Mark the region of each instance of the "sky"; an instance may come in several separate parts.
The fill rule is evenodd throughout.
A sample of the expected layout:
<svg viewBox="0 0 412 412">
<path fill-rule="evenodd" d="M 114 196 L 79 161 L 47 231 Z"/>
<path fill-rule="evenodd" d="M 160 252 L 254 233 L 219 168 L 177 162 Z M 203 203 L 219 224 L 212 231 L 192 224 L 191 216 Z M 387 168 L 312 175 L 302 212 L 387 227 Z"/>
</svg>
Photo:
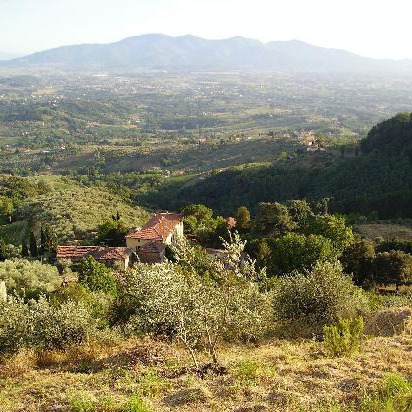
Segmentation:
<svg viewBox="0 0 412 412">
<path fill-rule="evenodd" d="M 367 57 L 400 59 L 412 57 L 412 25 L 410 21 L 412 14 L 412 1 L 407 0 L 201 0 L 0 0 L 0 52 L 4 52 L 21 55 L 70 44 L 115 42 L 127 37 L 150 33 L 161 33 L 174 36 L 191 34 L 209 39 L 217 39 L 240 36 L 266 41 L 298 39 L 318 46 L 344 49 Z"/>
</svg>

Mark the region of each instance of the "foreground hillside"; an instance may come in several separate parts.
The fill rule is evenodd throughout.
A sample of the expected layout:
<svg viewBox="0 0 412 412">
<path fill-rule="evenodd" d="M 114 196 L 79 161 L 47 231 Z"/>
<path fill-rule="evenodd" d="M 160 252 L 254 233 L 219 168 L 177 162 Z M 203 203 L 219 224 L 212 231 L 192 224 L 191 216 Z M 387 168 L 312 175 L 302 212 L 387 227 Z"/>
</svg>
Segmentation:
<svg viewBox="0 0 412 412">
<path fill-rule="evenodd" d="M 348 358 L 332 358 L 327 356 L 321 343 L 310 341 L 293 342 L 274 340 L 255 346 L 227 346 L 221 353 L 223 364 L 227 369 L 218 374 L 210 372 L 202 378 L 192 370 L 185 351 L 178 346 L 145 339 L 133 339 L 121 343 L 104 345 L 92 343 L 65 352 L 45 352 L 35 357 L 30 352 L 16 356 L 6 364 L 0 365 L 0 402 L 3 411 L 137 411 L 141 412 L 170 411 L 368 411 L 410 411 L 407 407 L 402 410 L 400 405 L 412 396 L 412 388 L 401 377 L 411 377 L 412 371 L 411 336 L 405 335 L 391 338 L 374 338 L 366 341 L 361 353 Z M 395 400 L 392 410 L 383 398 L 389 394 L 399 399 L 398 408 Z M 139 406 L 141 399 L 146 407 Z"/>
</svg>

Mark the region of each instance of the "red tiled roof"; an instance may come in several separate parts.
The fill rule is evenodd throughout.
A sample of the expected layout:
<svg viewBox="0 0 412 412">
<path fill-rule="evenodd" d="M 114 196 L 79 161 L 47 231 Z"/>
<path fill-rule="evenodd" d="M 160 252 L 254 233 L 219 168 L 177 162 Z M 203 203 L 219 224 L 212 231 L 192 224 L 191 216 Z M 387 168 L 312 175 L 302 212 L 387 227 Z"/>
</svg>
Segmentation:
<svg viewBox="0 0 412 412">
<path fill-rule="evenodd" d="M 227 228 L 231 229 L 235 227 L 237 222 L 235 218 L 231 217 L 228 217 L 226 220 Z"/>
<path fill-rule="evenodd" d="M 148 223 L 141 228 L 137 228 L 133 230 L 126 235 L 126 238 L 129 238 L 143 240 L 159 241 L 161 242 L 165 241 L 168 236 L 173 232 L 177 224 L 181 223 L 183 216 L 179 214 L 162 212 L 163 213 L 156 213 L 151 219 Z"/>
<path fill-rule="evenodd" d="M 74 261 L 78 261 L 88 256 L 91 256 L 97 260 L 116 261 L 125 259 L 131 254 L 132 250 L 125 247 L 113 247 L 91 246 L 58 246 L 56 256 L 58 260 L 67 259 Z"/>
</svg>

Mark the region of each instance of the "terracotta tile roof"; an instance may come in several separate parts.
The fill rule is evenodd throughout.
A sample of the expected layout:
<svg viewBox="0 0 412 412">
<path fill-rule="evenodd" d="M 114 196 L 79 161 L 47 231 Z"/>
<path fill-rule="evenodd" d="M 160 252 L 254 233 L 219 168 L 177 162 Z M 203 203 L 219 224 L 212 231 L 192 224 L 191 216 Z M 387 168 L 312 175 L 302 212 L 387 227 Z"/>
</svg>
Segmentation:
<svg viewBox="0 0 412 412">
<path fill-rule="evenodd" d="M 57 251 L 56 257 L 58 260 L 69 259 L 73 261 L 78 261 L 88 256 L 91 256 L 97 260 L 115 261 L 122 260 L 126 258 L 131 254 L 132 250 L 125 247 L 113 247 L 91 246 L 58 246 Z"/>
<path fill-rule="evenodd" d="M 227 228 L 230 229 L 234 228 L 235 227 L 237 222 L 235 218 L 231 217 L 228 217 L 226 220 Z"/>
<path fill-rule="evenodd" d="M 179 214 L 163 212 L 161 213 L 156 213 L 151 219 L 148 223 L 141 228 L 137 228 L 133 230 L 126 235 L 126 238 L 129 238 L 143 240 L 147 240 L 164 242 L 169 235 L 175 230 L 176 225 L 182 222 L 183 216 Z"/>
</svg>

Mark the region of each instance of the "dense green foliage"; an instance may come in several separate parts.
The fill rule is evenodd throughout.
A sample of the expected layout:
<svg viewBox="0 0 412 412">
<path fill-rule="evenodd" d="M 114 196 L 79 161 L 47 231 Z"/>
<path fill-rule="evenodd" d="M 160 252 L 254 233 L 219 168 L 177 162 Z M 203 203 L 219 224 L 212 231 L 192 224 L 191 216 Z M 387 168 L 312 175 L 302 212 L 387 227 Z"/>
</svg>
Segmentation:
<svg viewBox="0 0 412 412">
<path fill-rule="evenodd" d="M 23 259 L 13 259 L 0 262 L 0 280 L 4 280 L 9 294 L 16 294 L 25 298 L 32 298 L 44 293 L 50 293 L 56 290 L 61 284 L 62 280 L 55 266 L 43 264 L 38 261 L 30 261 Z"/>
<path fill-rule="evenodd" d="M 112 271 L 105 265 L 96 261 L 91 255 L 81 260 L 81 262 L 77 265 L 76 269 L 78 273 L 79 282 L 90 290 L 93 291 L 101 291 L 112 294 L 116 293 L 116 282 Z"/>
<path fill-rule="evenodd" d="M 329 153 L 306 154 L 286 162 L 280 163 L 276 162 L 269 166 L 263 166 L 243 168 L 232 168 L 199 181 L 189 187 L 181 187 L 178 192 L 176 198 L 170 198 L 172 206 L 188 203 L 202 203 L 220 212 L 228 212 L 243 204 L 252 209 L 260 202 L 286 201 L 299 198 L 318 199 L 326 196 L 332 198 L 331 206 L 333 210 L 368 215 L 376 211 L 380 218 L 403 217 L 412 217 L 409 205 L 412 198 L 412 177 L 411 173 L 412 151 L 411 122 L 409 114 L 402 114 L 373 128 L 362 146 L 362 151 L 358 156 L 336 160 Z M 392 206 L 395 202 L 396 208 Z"/>
<path fill-rule="evenodd" d="M 340 265 L 336 263 L 325 263 L 316 265 L 312 271 L 294 275 L 279 280 L 279 284 L 274 301 L 275 310 L 280 320 L 295 322 L 301 322 L 312 327 L 314 331 L 319 333 L 323 326 L 337 322 L 339 318 L 350 318 L 358 315 L 367 309 L 365 298 L 362 293 L 352 282 L 349 276 L 344 274 Z"/>
<path fill-rule="evenodd" d="M 325 326 L 323 331 L 324 335 L 324 344 L 327 351 L 333 356 L 343 356 L 351 354 L 358 351 L 361 343 L 361 339 L 364 327 L 364 322 L 362 317 L 358 317 L 353 319 L 339 319 L 336 325 Z"/>
<path fill-rule="evenodd" d="M 95 329 L 96 321 L 91 315 L 91 311 L 83 303 L 76 303 L 71 301 L 57 306 L 51 306 L 49 302 L 42 298 L 37 302 L 24 303 L 22 300 L 11 298 L 6 302 L 0 302 L 0 356 L 9 353 L 13 353 L 24 347 L 53 348 L 63 348 L 68 345 L 83 343 Z"/>
</svg>

